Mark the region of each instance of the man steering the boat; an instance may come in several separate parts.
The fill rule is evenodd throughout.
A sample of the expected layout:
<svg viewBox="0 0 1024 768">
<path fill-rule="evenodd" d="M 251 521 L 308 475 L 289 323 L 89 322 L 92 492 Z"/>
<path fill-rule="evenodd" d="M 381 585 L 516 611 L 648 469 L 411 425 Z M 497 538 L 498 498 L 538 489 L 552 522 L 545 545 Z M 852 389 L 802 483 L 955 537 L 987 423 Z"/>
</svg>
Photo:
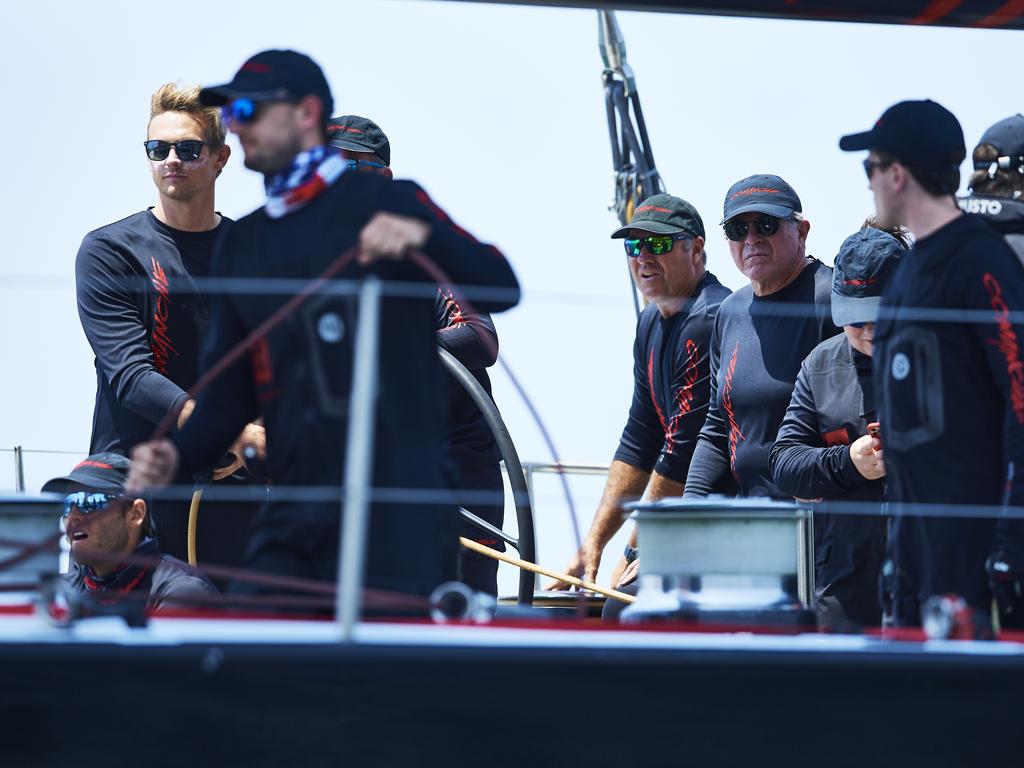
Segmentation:
<svg viewBox="0 0 1024 768">
<path fill-rule="evenodd" d="M 879 399 L 881 438 L 875 442 L 885 447 L 888 498 L 894 518 L 890 529 L 891 565 L 886 593 L 896 626 L 919 626 L 924 606 L 932 596 L 957 595 L 972 611 L 977 635 L 990 635 L 993 597 L 999 602 L 1004 624 L 1022 621 L 1021 583 L 1024 570 L 1024 528 L 1019 518 L 1024 502 L 1024 372 L 1020 351 L 1024 328 L 1018 317 L 1024 309 L 1024 268 L 1003 237 L 980 216 L 964 215 L 955 199 L 966 151 L 962 128 L 954 115 L 935 101 L 903 101 L 889 108 L 870 130 L 842 137 L 839 147 L 846 151 L 868 151 L 864 164 L 881 227 L 904 225 L 915 235 L 915 244 L 883 291 L 875 333 L 875 389 Z M 948 516 L 962 506 L 972 507 L 972 516 Z M 989 516 L 977 515 L 978 507 L 987 507 Z"/>
<path fill-rule="evenodd" d="M 375 496 L 370 522 L 366 583 L 370 587 L 408 595 L 427 595 L 440 583 L 455 578 L 458 542 L 456 506 L 446 501 L 447 481 L 444 471 L 444 382 L 436 347 L 433 307 L 437 284 L 407 255 L 420 251 L 456 284 L 489 287 L 487 300 L 472 298 L 481 310 L 501 311 L 518 303 L 518 283 L 504 255 L 455 226 L 418 185 L 377 174 L 347 172 L 347 161 L 327 146 L 327 125 L 334 102 L 323 71 L 311 58 L 295 51 L 267 50 L 248 59 L 228 84 L 202 89 L 203 103 L 223 108 L 229 128 L 239 136 L 247 167 L 264 175 L 267 203 L 235 224 L 220 245 L 214 269 L 216 277 L 277 278 L 289 284 L 289 291 L 229 293 L 211 297 L 212 323 L 203 366 L 210 371 L 257 328 L 263 328 L 246 355 L 220 371 L 198 398 L 192 418 L 175 435 L 136 447 L 131 486 L 136 489 L 167 482 L 180 467 L 199 467 L 226 448 L 242 425 L 262 414 L 267 432 L 266 472 L 273 484 L 268 501 L 255 521 L 245 564 L 251 570 L 334 583 L 337 575 L 340 489 L 344 480 L 358 300 L 346 291 L 315 292 L 288 306 L 295 280 L 311 280 L 326 273 L 346 285 L 374 276 L 383 281 L 372 480 Z M 267 587 L 238 582 L 231 590 L 265 594 Z"/>
<path fill-rule="evenodd" d="M 623 239 L 633 281 L 649 304 L 638 319 L 633 355 L 634 383 L 633 399 L 618 448 L 612 460 L 602 498 L 584 542 L 567 567 L 565 572 L 595 582 L 604 548 L 623 524 L 623 503 L 640 499 L 654 500 L 681 494 L 698 434 L 705 420 L 710 389 L 710 340 L 714 320 L 720 305 L 730 292 L 706 269 L 705 230 L 701 217 L 690 203 L 672 195 L 658 194 L 640 203 L 630 224 L 613 231 L 611 238 Z M 613 574 L 613 583 L 635 557 L 635 539 L 620 558 Z M 550 589 L 569 589 L 567 582 L 555 582 Z"/>
<path fill-rule="evenodd" d="M 49 480 L 41 491 L 64 494 L 63 520 L 73 562 L 66 578 L 76 591 L 86 594 L 102 605 L 133 600 L 150 612 L 201 605 L 219 593 L 206 576 L 182 561 L 161 552 L 146 500 L 125 494 L 125 484 L 130 465 L 129 459 L 115 453 L 93 454 L 77 465 L 68 475 Z"/>
</svg>

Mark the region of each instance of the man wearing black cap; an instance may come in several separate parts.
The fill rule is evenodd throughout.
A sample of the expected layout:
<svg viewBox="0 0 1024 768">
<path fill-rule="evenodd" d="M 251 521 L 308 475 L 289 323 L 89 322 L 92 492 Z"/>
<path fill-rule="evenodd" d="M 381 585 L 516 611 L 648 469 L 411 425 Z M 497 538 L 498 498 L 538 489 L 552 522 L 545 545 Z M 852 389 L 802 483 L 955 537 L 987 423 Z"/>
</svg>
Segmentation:
<svg viewBox="0 0 1024 768">
<path fill-rule="evenodd" d="M 868 150 L 865 165 L 882 227 L 903 223 L 915 236 L 916 243 L 884 290 L 874 337 L 876 356 L 875 379 L 887 471 L 887 492 L 897 516 L 891 529 L 893 616 L 896 625 L 918 625 L 921 605 L 931 596 L 956 593 L 974 609 L 979 632 L 987 631 L 993 595 L 1010 600 L 1019 586 L 1024 541 L 1020 521 L 1004 515 L 1003 507 L 1024 507 L 1024 371 L 1020 345 L 1024 327 L 1013 318 L 1024 309 L 1024 269 L 1005 241 L 981 217 L 963 215 L 955 201 L 960 165 L 966 154 L 961 126 L 949 111 L 933 101 L 906 101 L 889 108 L 871 130 L 841 138 L 842 150 Z M 914 505 L 941 505 L 943 514 L 960 505 L 991 507 L 992 518 L 911 515 Z M 1001 606 L 1012 622 L 1021 620 L 1020 597 Z"/>
<path fill-rule="evenodd" d="M 716 320 L 711 349 L 712 380 L 709 411 L 687 476 L 685 497 L 702 497 L 734 485 L 742 496 L 791 497 L 775 485 L 768 457 L 787 407 L 803 360 L 820 342 L 837 334 L 830 308 L 832 270 L 806 253 L 806 239 L 811 225 L 802 215 L 802 204 L 794 189 L 779 176 L 759 174 L 734 183 L 726 195 L 722 222 L 735 265 L 751 282 L 724 300 Z"/>
<path fill-rule="evenodd" d="M 518 284 L 504 256 L 456 227 L 416 184 L 367 173 L 346 173 L 346 160 L 326 147 L 327 123 L 333 103 L 323 72 L 308 56 L 292 51 L 265 51 L 246 61 L 231 83 L 202 90 L 204 103 L 223 105 L 229 128 L 239 136 L 247 167 L 264 173 L 267 204 L 237 222 L 222 244 L 217 263 L 218 275 L 236 277 L 313 278 L 348 255 L 359 255 L 334 275 L 343 281 L 378 275 L 384 282 L 424 283 L 423 297 L 385 294 L 381 302 L 378 393 L 372 482 L 375 489 L 405 491 L 409 503 L 375 503 L 371 521 L 366 582 L 370 587 L 422 595 L 455 575 L 457 545 L 456 508 L 436 502 L 437 490 L 444 487 L 443 462 L 444 412 L 435 405 L 444 399 L 444 383 L 437 355 L 432 311 L 434 288 L 420 269 L 404 257 L 409 251 L 421 250 L 457 284 L 505 289 L 477 303 L 483 309 L 502 310 L 518 301 Z M 193 419 L 173 437 L 137 448 L 133 484 L 143 486 L 165 482 L 177 466 L 198 466 L 221 451 L 238 425 L 262 413 L 267 431 L 267 474 L 274 484 L 271 499 L 254 525 L 246 563 L 249 568 L 333 582 L 337 575 L 338 503 L 281 499 L 288 486 L 341 488 L 357 307 L 351 295 L 311 296 L 250 347 L 249 357 L 228 368 L 199 396 Z M 211 337 L 203 355 L 209 368 L 284 305 L 289 296 L 248 294 L 224 294 L 214 303 Z M 423 491 L 432 492 L 433 502 L 423 501 Z"/>
<path fill-rule="evenodd" d="M 877 581 L 885 550 L 885 531 L 879 508 L 884 496 L 885 467 L 881 450 L 875 450 L 867 426 L 878 418 L 872 381 L 872 339 L 881 293 L 907 247 L 890 234 L 869 226 L 845 239 L 835 260 L 831 306 L 834 323 L 846 332 L 820 343 L 802 363 L 790 403 L 770 455 L 776 487 L 794 497 L 863 503 L 864 514 L 814 514 L 815 574 L 815 608 L 819 627 L 840 632 L 881 623 Z"/>
<path fill-rule="evenodd" d="M 390 167 L 390 144 L 388 138 L 377 124 L 368 118 L 355 115 L 345 115 L 332 118 L 328 123 L 328 135 L 329 145 L 340 150 L 342 156 L 352 164 L 353 168 L 363 170 L 374 170 L 388 176 L 392 175 Z"/>
<path fill-rule="evenodd" d="M 145 608 L 153 613 L 169 608 L 194 606 L 219 593 L 205 575 L 176 558 L 161 553 L 145 500 L 125 495 L 125 483 L 130 465 L 129 460 L 119 454 L 101 453 L 92 455 L 77 465 L 69 475 L 49 480 L 41 490 L 65 495 L 63 519 L 73 561 L 67 579 L 76 590 L 87 594 L 104 604 L 132 598 L 145 601 Z"/>
<path fill-rule="evenodd" d="M 957 199 L 964 212 L 982 215 L 990 225 L 1002 234 L 1020 259 L 1024 261 L 1024 173 L 1024 115 L 1017 114 L 998 122 L 986 130 L 973 152 L 974 171 L 969 181 L 970 196 Z"/>
<path fill-rule="evenodd" d="M 729 291 L 706 269 L 705 228 L 695 207 L 678 197 L 662 194 L 645 199 L 635 211 L 633 221 L 613 232 L 611 238 L 624 240 L 630 270 L 637 287 L 649 303 L 638 320 L 634 350 L 634 394 L 628 417 L 608 474 L 605 489 L 592 524 L 581 547 L 566 569 L 569 574 L 595 581 L 604 548 L 623 524 L 622 503 L 645 496 L 649 500 L 681 495 L 698 434 L 705 420 L 710 389 L 710 338 L 715 316 Z M 635 562 L 635 538 L 614 570 L 612 584 L 616 584 L 629 563 Z M 565 582 L 556 582 L 552 588 L 569 589 Z"/>
</svg>

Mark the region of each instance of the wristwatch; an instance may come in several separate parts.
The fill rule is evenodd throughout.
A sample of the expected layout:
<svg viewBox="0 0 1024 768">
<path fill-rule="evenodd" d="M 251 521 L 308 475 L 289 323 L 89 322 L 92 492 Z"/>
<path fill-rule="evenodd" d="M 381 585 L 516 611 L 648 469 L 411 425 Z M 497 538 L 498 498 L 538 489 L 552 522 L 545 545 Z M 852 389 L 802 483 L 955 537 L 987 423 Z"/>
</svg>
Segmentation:
<svg viewBox="0 0 1024 768">
<path fill-rule="evenodd" d="M 638 548 L 627 545 L 624 550 L 624 556 L 628 564 L 634 562 L 638 557 Z"/>
</svg>

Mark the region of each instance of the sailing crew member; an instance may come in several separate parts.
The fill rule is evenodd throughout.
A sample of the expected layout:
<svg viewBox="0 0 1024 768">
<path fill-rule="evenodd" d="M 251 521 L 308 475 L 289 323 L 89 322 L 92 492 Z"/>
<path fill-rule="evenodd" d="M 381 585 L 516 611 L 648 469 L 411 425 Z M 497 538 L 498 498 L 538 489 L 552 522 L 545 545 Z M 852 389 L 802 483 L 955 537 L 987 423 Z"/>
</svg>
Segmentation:
<svg viewBox="0 0 1024 768">
<path fill-rule="evenodd" d="M 499 529 L 504 522 L 504 488 L 500 465 L 501 457 L 494 437 L 483 415 L 464 388 L 448 376 L 448 447 L 451 460 L 458 475 L 457 490 L 468 495 L 458 500 L 460 505 Z M 497 361 L 498 337 L 492 320 L 487 313 L 468 311 L 450 289 L 440 287 L 434 303 L 438 344 L 466 367 L 490 397 L 492 392 L 487 369 Z M 355 115 L 343 115 L 331 119 L 328 124 L 329 145 L 338 148 L 354 169 L 392 176 L 390 142 L 378 124 L 367 118 Z M 459 547 L 458 579 L 475 590 L 497 595 L 498 560 Z M 466 521 L 461 521 L 461 535 L 497 550 L 505 551 L 505 543 Z"/>
<path fill-rule="evenodd" d="M 803 361 L 787 411 L 770 454 L 775 486 L 794 497 L 864 503 L 865 513 L 814 513 L 814 608 L 819 628 L 842 632 L 881 624 L 877 584 L 885 549 L 885 526 L 880 514 L 884 493 L 885 468 L 882 451 L 874 449 L 867 425 L 878 420 L 872 381 L 872 339 L 881 293 L 909 245 L 888 233 L 867 225 L 844 241 L 834 262 L 831 308 L 834 322 L 845 331 L 821 343 Z"/>
<path fill-rule="evenodd" d="M 788 499 L 792 496 L 775 484 L 768 456 L 788 406 L 802 361 L 819 343 L 839 333 L 831 317 L 832 269 L 806 254 L 806 241 L 810 226 L 796 192 L 786 181 L 776 175 L 754 175 L 736 182 L 725 195 L 723 225 L 734 264 L 751 281 L 724 301 L 716 319 L 712 345 L 712 375 L 710 407 L 687 476 L 684 497 L 706 497 L 732 479 L 741 495 Z"/>
<path fill-rule="evenodd" d="M 89 453 L 115 452 L 127 455 L 134 445 L 152 437 L 157 425 L 170 414 L 176 414 L 179 426 L 189 418 L 193 404 L 185 393 L 198 378 L 200 338 L 208 325 L 208 306 L 194 280 L 209 276 L 215 242 L 232 223 L 215 210 L 215 184 L 230 156 L 218 110 L 200 105 L 198 85 L 184 88 L 168 83 L 153 93 L 145 149 L 157 195 L 155 206 L 86 234 L 76 258 L 77 304 L 83 329 L 94 353 L 97 385 Z M 233 564 L 248 520 L 247 511 L 235 505 L 228 514 L 204 514 L 201 529 L 208 559 Z M 149 509 L 160 528 L 166 551 L 185 557 L 188 502 L 184 499 L 161 499 Z M 263 427 L 248 424 L 243 431 L 244 440 L 262 452 Z M 214 479 L 226 478 L 241 467 L 239 457 L 213 471 Z M 194 478 L 183 471 L 174 478 L 176 484 L 192 487 Z M 205 475 L 215 462 L 195 468 Z M 232 458 L 243 455 L 237 447 Z"/>
<path fill-rule="evenodd" d="M 102 605 L 137 598 L 151 613 L 172 608 L 184 608 L 205 602 L 220 594 L 204 574 L 178 559 L 161 552 L 146 501 L 126 494 L 125 487 L 130 461 L 119 453 L 93 454 L 77 465 L 68 475 L 52 479 L 43 486 L 42 491 L 65 494 L 63 515 L 65 534 L 71 548 L 72 568 L 65 577 L 75 590 L 89 595 Z"/>
<path fill-rule="evenodd" d="M 328 123 L 328 135 L 329 145 L 340 150 L 342 157 L 349 161 L 353 169 L 375 171 L 390 178 L 393 174 L 390 165 L 390 143 L 386 135 L 375 121 L 357 115 L 343 115 L 332 118 Z"/>
<path fill-rule="evenodd" d="M 308 55 L 271 49 L 250 57 L 227 85 L 203 88 L 203 103 L 223 106 L 229 128 L 239 136 L 247 167 L 264 175 L 267 203 L 235 224 L 221 243 L 215 270 L 217 276 L 295 279 L 313 278 L 355 254 L 335 276 L 348 281 L 375 275 L 386 282 L 420 282 L 426 289 L 422 298 L 385 292 L 380 313 L 379 375 L 373 453 L 373 487 L 391 498 L 373 503 L 367 558 L 367 586 L 422 596 L 455 576 L 458 546 L 455 504 L 443 503 L 445 412 L 435 406 L 445 395 L 433 324 L 433 290 L 422 270 L 404 257 L 410 250 L 421 250 L 458 284 L 504 289 L 500 296 L 478 301 L 482 309 L 503 310 L 518 302 L 518 283 L 504 255 L 457 228 L 416 184 L 369 173 L 350 173 L 343 157 L 327 148 L 327 125 L 333 102 L 323 71 Z M 249 355 L 230 366 L 198 397 L 193 417 L 176 435 L 137 447 L 131 485 L 135 489 L 167 482 L 180 467 L 200 467 L 226 448 L 242 425 L 262 414 L 267 430 L 266 473 L 274 483 L 270 497 L 254 524 L 245 566 L 254 570 L 334 582 L 337 573 L 339 509 L 337 491 L 343 482 L 357 306 L 355 297 L 333 293 L 312 296 L 250 346 Z M 279 294 L 231 293 L 213 298 L 211 332 L 204 354 L 205 367 L 210 368 L 290 299 Z M 326 501 L 286 492 L 319 487 L 335 499 Z M 266 588 L 238 583 L 238 592 L 263 592 Z"/>
<path fill-rule="evenodd" d="M 888 109 L 871 130 L 842 137 L 840 149 L 869 151 L 865 164 L 881 227 L 904 225 L 915 235 L 915 245 L 886 286 L 875 331 L 875 380 L 887 472 L 887 493 L 895 516 L 890 530 L 892 559 L 890 586 L 895 625 L 918 626 L 921 607 L 930 596 L 956 594 L 973 609 L 978 634 L 989 633 L 993 593 L 1006 581 L 1019 582 L 1022 547 L 1021 521 L 1003 515 L 1004 506 L 1024 507 L 1024 368 L 1019 357 L 1023 327 L 1013 316 L 1024 309 L 1024 269 L 1006 241 L 979 216 L 963 215 L 954 197 L 960 181 L 959 166 L 966 154 L 961 126 L 953 114 L 931 100 L 901 102 Z M 953 510 L 958 505 L 989 506 L 993 517 L 946 517 L 913 515 L 904 505 L 933 505 Z M 986 573 L 986 561 L 1004 566 Z"/>
<path fill-rule="evenodd" d="M 973 152 L 974 171 L 969 181 L 970 196 L 959 198 L 958 203 L 964 212 L 982 215 L 996 230 L 1002 233 L 1013 250 L 1024 262 L 1024 176 L 1024 115 L 1017 114 L 998 122 L 985 131 Z"/>
<path fill-rule="evenodd" d="M 710 390 L 710 338 L 715 317 L 724 298 L 730 293 L 706 267 L 705 230 L 701 216 L 689 202 L 675 196 L 660 194 L 647 198 L 637 207 L 631 223 L 612 232 L 611 238 L 623 239 L 634 284 L 649 303 L 638 319 L 633 352 L 634 392 L 626 423 L 608 473 L 603 495 L 583 543 L 566 568 L 566 573 L 595 582 L 605 546 L 623 524 L 623 503 L 643 497 L 651 501 L 681 494 L 697 437 L 705 419 Z M 635 556 L 635 533 L 613 574 L 613 585 Z M 555 582 L 551 589 L 569 589 L 567 582 Z"/>
</svg>

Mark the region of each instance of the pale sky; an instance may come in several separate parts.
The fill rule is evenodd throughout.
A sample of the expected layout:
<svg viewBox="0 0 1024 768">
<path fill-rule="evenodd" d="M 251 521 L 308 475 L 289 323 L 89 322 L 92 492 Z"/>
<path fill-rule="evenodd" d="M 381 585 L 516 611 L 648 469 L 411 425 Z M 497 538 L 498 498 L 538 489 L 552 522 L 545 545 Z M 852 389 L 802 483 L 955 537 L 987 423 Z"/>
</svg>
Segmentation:
<svg viewBox="0 0 1024 768">
<path fill-rule="evenodd" d="M 503 354 L 521 379 L 549 428 L 564 461 L 608 463 L 630 404 L 633 318 L 621 245 L 607 236 L 618 224 L 606 208 L 613 195 L 595 11 L 396 0 L 369 2 L 222 2 L 185 8 L 99 0 L 87 4 L 39 0 L 5 7 L 5 42 L 0 57 L 7 116 L 0 126 L 0 158 L 8 179 L 2 194 L 3 261 L 0 267 L 0 340 L 5 370 L 0 380 L 0 446 L 83 452 L 88 448 L 95 380 L 91 354 L 78 323 L 73 290 L 73 261 L 84 233 L 153 205 L 155 195 L 143 150 L 150 94 L 165 81 L 225 83 L 250 54 L 269 47 L 295 48 L 318 60 L 332 85 L 337 112 L 361 114 L 375 119 L 390 137 L 395 174 L 415 178 L 465 228 L 500 247 L 512 262 L 525 291 L 520 307 L 496 318 Z M 1014 32 L 778 21 L 624 12 L 618 15 L 637 80 L 659 169 L 669 190 L 696 205 L 708 229 L 709 268 L 732 289 L 744 284 L 729 257 L 718 223 L 725 190 L 750 173 L 778 173 L 796 187 L 810 222 L 809 251 L 826 262 L 874 208 L 858 155 L 838 151 L 839 135 L 868 128 L 888 105 L 907 98 L 934 98 L 959 116 L 970 149 L 988 125 L 1023 109 L 1015 82 L 1022 37 Z M 495 394 L 523 460 L 550 461 L 536 429 L 502 373 L 495 373 Z M 241 216 L 261 203 L 261 179 L 243 167 L 237 151 L 219 183 L 218 209 L 230 217 Z M 558 566 L 568 557 L 568 522 L 551 484 L 540 484 L 541 559 Z M 30 491 L 73 462 L 30 454 L 26 467 Z M 580 483 L 577 501 L 585 526 L 590 520 L 600 483 Z M 14 487 L 10 452 L 0 453 L 0 489 Z"/>
</svg>

